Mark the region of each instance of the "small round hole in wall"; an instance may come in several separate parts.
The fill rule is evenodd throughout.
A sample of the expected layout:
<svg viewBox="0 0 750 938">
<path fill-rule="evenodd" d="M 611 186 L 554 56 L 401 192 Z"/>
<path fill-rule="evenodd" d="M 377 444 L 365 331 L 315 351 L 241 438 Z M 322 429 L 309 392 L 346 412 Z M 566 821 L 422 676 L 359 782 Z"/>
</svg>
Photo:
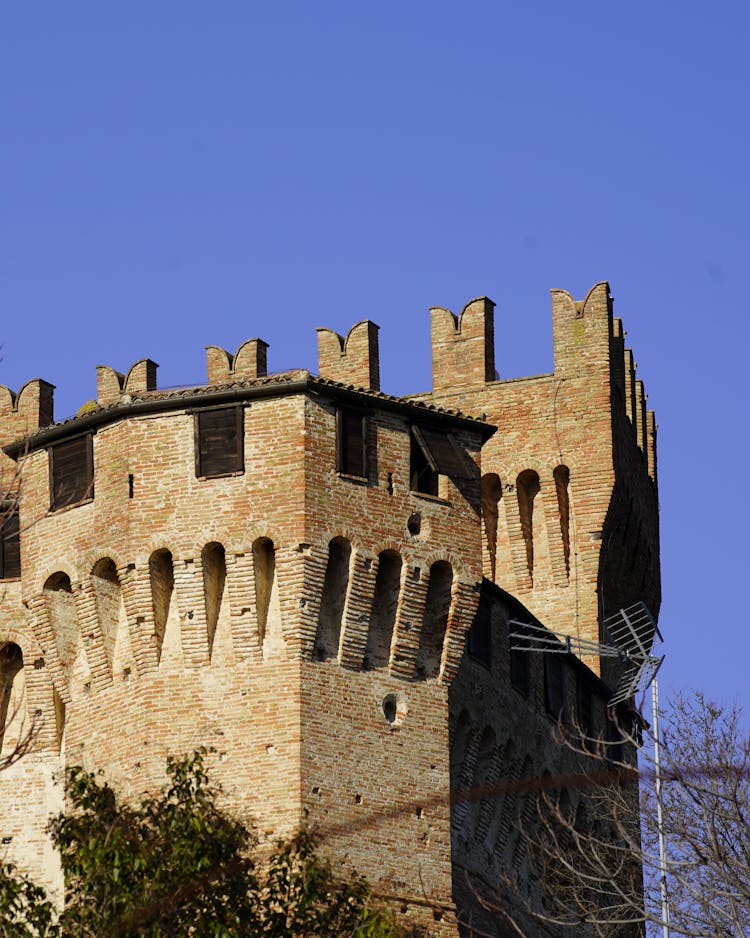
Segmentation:
<svg viewBox="0 0 750 938">
<path fill-rule="evenodd" d="M 420 512 L 416 512 L 411 514 L 407 522 L 407 530 L 412 537 L 417 537 L 421 531 L 422 521 Z"/>
</svg>

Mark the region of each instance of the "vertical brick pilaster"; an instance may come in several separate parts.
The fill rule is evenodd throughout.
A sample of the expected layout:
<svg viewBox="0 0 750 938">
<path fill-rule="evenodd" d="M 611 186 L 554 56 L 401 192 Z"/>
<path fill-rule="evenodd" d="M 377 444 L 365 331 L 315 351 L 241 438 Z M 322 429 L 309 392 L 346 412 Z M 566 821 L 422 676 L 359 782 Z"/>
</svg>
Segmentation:
<svg viewBox="0 0 750 938">
<path fill-rule="evenodd" d="M 374 596 L 377 563 L 359 552 L 355 552 L 351 569 L 352 570 L 347 598 L 343 614 L 339 661 L 345 667 L 361 669 L 368 638 L 369 626 Z"/>
</svg>

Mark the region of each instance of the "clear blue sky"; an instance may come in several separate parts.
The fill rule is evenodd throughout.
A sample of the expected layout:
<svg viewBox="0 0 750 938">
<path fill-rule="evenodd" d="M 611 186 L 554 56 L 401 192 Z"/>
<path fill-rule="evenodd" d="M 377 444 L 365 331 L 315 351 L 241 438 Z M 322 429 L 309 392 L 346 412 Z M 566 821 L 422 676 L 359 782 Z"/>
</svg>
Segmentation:
<svg viewBox="0 0 750 938">
<path fill-rule="evenodd" d="M 270 342 L 270 368 L 316 367 L 315 325 L 344 330 L 364 316 L 380 323 L 383 388 L 393 393 L 423 390 L 430 385 L 429 304 L 459 308 L 471 297 L 485 293 L 497 301 L 497 364 L 503 377 L 551 371 L 550 287 L 564 287 L 580 299 L 594 281 L 609 279 L 659 425 L 664 604 L 660 623 L 667 642 L 662 691 L 694 687 L 748 705 L 748 505 L 743 478 L 748 442 L 747 394 L 750 130 L 748 124 L 750 6 L 746 3 L 464 2 L 174 2 L 68 3 L 3 4 L 0 26 L 0 380 L 14 389 L 33 376 L 55 383 L 58 418 L 95 396 L 95 363 L 125 369 L 143 355 L 159 361 L 162 386 L 204 381 L 206 343 L 233 349 L 255 334 Z"/>
</svg>

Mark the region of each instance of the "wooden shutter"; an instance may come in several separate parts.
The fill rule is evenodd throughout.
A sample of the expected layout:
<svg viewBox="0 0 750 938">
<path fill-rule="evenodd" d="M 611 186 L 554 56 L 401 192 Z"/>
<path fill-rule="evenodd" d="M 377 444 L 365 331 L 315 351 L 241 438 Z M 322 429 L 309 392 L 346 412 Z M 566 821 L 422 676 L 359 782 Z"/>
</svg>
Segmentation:
<svg viewBox="0 0 750 938">
<path fill-rule="evenodd" d="M 196 476 L 201 477 L 213 477 L 237 473 L 244 471 L 244 441 L 243 410 L 241 406 L 229 407 L 198 411 L 195 415 Z"/>
<path fill-rule="evenodd" d="M 366 439 L 366 419 L 364 414 L 360 412 L 339 408 L 336 415 L 337 419 L 337 470 L 345 474 L 361 477 L 367 477 Z"/>
<path fill-rule="evenodd" d="M 5 508 L 0 507 L 0 578 L 13 578 L 20 577 L 21 572 L 20 563 L 20 532 L 18 507 Z"/>
<path fill-rule="evenodd" d="M 88 434 L 55 445 L 50 448 L 50 472 L 51 506 L 53 510 L 76 504 L 84 499 L 93 498 L 94 492 L 93 451 L 92 435 Z"/>
<path fill-rule="evenodd" d="M 455 479 L 468 479 L 473 477 L 477 472 L 476 466 L 461 445 L 455 440 L 451 434 L 427 428 L 414 426 L 412 432 L 428 464 L 432 470 Z"/>
</svg>

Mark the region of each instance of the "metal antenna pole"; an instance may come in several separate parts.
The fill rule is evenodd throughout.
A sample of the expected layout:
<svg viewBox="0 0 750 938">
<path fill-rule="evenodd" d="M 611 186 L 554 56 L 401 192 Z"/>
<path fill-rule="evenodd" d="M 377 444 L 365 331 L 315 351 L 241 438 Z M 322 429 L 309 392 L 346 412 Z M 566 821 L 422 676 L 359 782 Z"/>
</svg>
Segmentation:
<svg viewBox="0 0 750 938">
<path fill-rule="evenodd" d="M 660 882 L 662 929 L 664 938 L 669 938 L 670 933 L 669 924 L 669 910 L 667 888 L 667 869 L 666 846 L 663 826 L 662 803 L 662 783 L 660 765 L 659 718 L 658 687 L 658 678 L 654 677 L 652 684 L 652 703 L 654 734 L 655 790 L 656 796 L 657 818 L 660 864 Z"/>
</svg>

